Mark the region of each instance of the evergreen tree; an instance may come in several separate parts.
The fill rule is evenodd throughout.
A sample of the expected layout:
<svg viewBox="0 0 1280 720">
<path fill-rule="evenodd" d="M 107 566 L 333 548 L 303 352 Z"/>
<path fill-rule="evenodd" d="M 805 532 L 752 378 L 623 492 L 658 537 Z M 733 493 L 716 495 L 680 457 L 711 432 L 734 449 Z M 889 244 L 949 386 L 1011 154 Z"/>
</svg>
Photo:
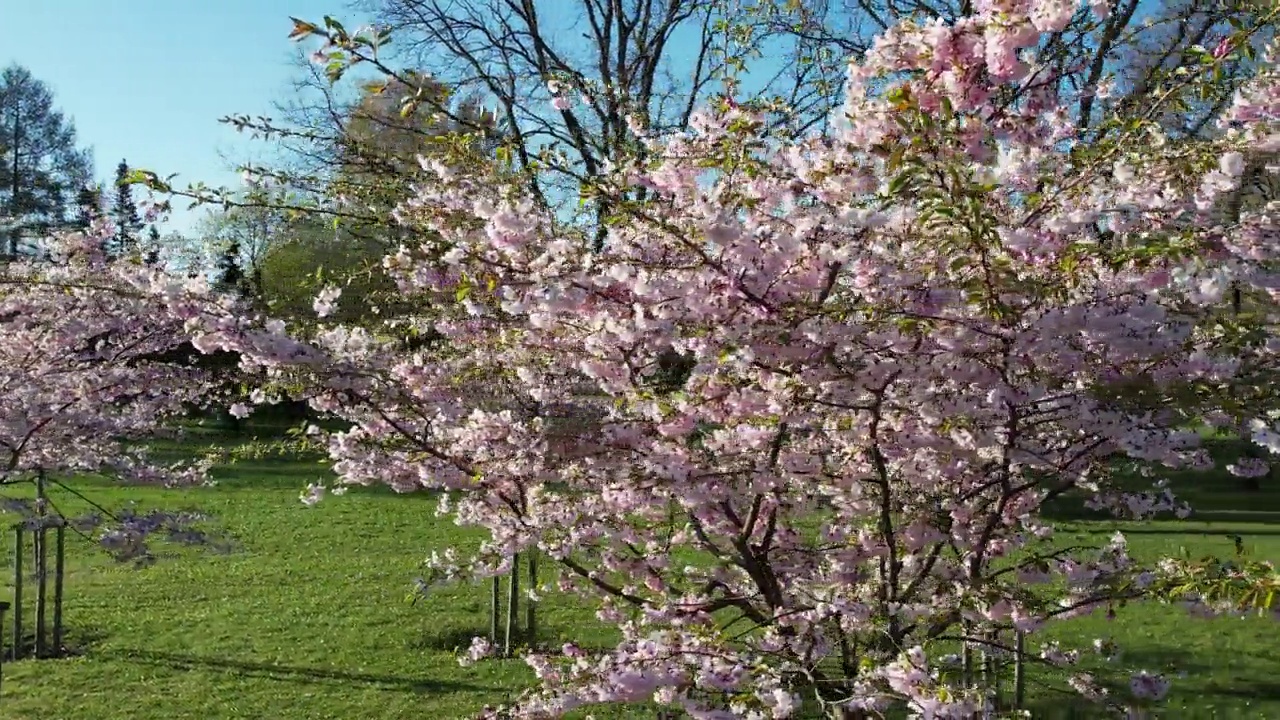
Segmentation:
<svg viewBox="0 0 1280 720">
<path fill-rule="evenodd" d="M 77 216 L 75 226 L 81 229 L 88 228 L 94 220 L 102 216 L 103 210 L 103 200 L 101 187 L 94 185 L 86 185 L 78 193 L 76 202 L 77 206 Z"/>
<path fill-rule="evenodd" d="M 122 255 L 136 252 L 138 248 L 139 234 L 143 226 L 136 204 L 132 197 L 132 186 L 125 181 L 129 173 L 129 167 L 125 160 L 121 160 L 116 169 L 116 189 L 114 206 L 112 212 L 116 227 L 115 246 L 109 249 L 115 254 Z"/>
<path fill-rule="evenodd" d="M 6 217 L 4 251 L 10 258 L 19 254 L 22 234 L 31 231 L 41 233 L 76 222 L 75 202 L 78 192 L 88 184 L 92 175 L 91 153 L 78 147 L 75 124 L 54 107 L 53 95 L 47 85 L 32 76 L 26 68 L 14 64 L 0 71 L 0 217 Z"/>
<path fill-rule="evenodd" d="M 227 244 L 216 265 L 217 271 L 216 286 L 224 292 L 239 296 L 243 296 L 245 290 L 241 256 L 241 247 L 238 241 L 233 240 Z M 240 418 L 225 409 L 221 414 L 224 427 L 234 434 L 240 434 L 243 426 Z"/>
<path fill-rule="evenodd" d="M 225 292 L 240 294 L 243 290 L 244 273 L 241 267 L 240 251 L 240 242 L 232 240 L 226 247 L 218 261 L 217 266 L 218 273 L 217 284 Z"/>
<path fill-rule="evenodd" d="M 153 266 L 159 264 L 160 256 L 161 237 L 156 225 L 152 224 L 148 230 L 148 239 L 147 248 L 144 258 L 145 264 Z"/>
</svg>

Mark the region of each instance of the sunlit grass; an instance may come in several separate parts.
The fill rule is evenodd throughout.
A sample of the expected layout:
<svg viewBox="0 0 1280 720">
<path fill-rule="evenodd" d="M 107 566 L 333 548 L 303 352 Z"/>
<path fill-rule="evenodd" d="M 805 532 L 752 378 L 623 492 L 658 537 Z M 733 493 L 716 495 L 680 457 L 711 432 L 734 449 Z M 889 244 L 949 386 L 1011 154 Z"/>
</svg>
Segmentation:
<svg viewBox="0 0 1280 720">
<path fill-rule="evenodd" d="M 316 460 L 263 460 L 222 470 L 218 487 L 175 491 L 115 488 L 95 481 L 82 486 L 91 497 L 115 507 L 127 496 L 149 506 L 202 509 L 242 543 L 232 554 L 185 553 L 143 570 L 117 565 L 80 541 L 70 541 L 66 610 L 69 638 L 83 653 L 67 660 L 4 663 L 0 716 L 36 720 L 218 718 L 318 719 L 323 718 L 462 718 L 509 697 L 533 677 L 521 660 L 488 661 L 463 669 L 455 659 L 472 635 L 487 633 L 488 587 L 466 585 L 445 588 L 413 606 L 406 600 L 423 559 L 432 549 L 477 542 L 475 536 L 434 515 L 435 503 L 427 496 L 397 496 L 385 491 L 356 491 L 308 509 L 297 501 L 300 489 L 326 472 Z M 1126 649 L 1124 660 L 1175 678 L 1168 718 L 1280 718 L 1280 678 L 1276 673 L 1276 624 L 1264 619 L 1198 621 L 1175 608 L 1145 604 L 1122 609 L 1114 621 L 1097 616 L 1055 626 L 1048 635 L 1087 642 L 1096 637 L 1113 637 Z M 1253 555 L 1280 561 L 1280 525 L 1213 518 L 1125 527 L 1134 554 L 1150 557 L 1187 547 L 1193 554 L 1231 554 L 1237 534 Z M 584 606 L 552 596 L 539 609 L 539 642 L 558 644 L 568 639 L 598 647 L 614 637 Z M 1067 717 L 1067 700 L 1040 687 L 1049 677 L 1032 673 L 1030 686 L 1041 717 Z M 1074 521 L 1062 531 L 1070 540 L 1104 539 L 1116 525 Z M 12 533 L 0 534 L 0 560 L 12 567 Z M 83 502 L 65 494 L 57 498 L 67 513 L 83 508 Z M 599 718 L 653 717 L 634 711 L 597 712 Z M 0 597 L 8 597 L 11 578 L 5 571 Z M 1274 493 L 1251 496 L 1264 505 Z"/>
</svg>

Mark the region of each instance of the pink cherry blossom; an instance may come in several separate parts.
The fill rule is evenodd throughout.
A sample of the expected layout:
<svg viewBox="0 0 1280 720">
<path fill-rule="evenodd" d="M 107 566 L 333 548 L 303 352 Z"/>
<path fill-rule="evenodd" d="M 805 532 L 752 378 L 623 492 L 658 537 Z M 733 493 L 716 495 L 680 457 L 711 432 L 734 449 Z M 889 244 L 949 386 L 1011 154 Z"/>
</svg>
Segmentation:
<svg viewBox="0 0 1280 720">
<path fill-rule="evenodd" d="M 140 440 L 176 433 L 172 421 L 186 416 L 191 407 L 209 407 L 217 398 L 212 378 L 188 357 L 189 324 L 204 318 L 223 317 L 230 309 L 229 301 L 212 295 L 205 281 L 179 279 L 161 269 L 122 259 L 107 258 L 102 241 L 113 233 L 109 224 L 100 222 L 86 232 L 55 237 L 47 258 L 15 258 L 0 266 L 0 386 L 0 486 L 47 481 L 46 485 L 62 485 L 65 477 L 95 472 L 124 482 L 173 486 L 205 483 L 211 459 L 182 463 L 158 462 Z M 6 501 L 4 509 L 21 512 L 29 523 L 70 521 L 83 532 L 96 532 L 101 545 L 121 559 L 149 562 L 148 536 L 165 535 L 183 542 L 207 539 L 189 525 L 201 519 L 190 514 L 149 511 L 64 519 L 51 493 L 33 505 L 20 500 Z"/>
<path fill-rule="evenodd" d="M 1058 0 L 985 0 L 957 22 L 905 22 L 887 31 L 849 72 L 833 136 L 779 143 L 749 103 L 727 103 L 695 113 L 685 134 L 647 134 L 636 161 L 620 160 L 599 189 L 620 216 L 603 226 L 604 250 L 595 253 L 576 226 L 484 172 L 421 164 L 433 177 L 395 214 L 414 239 L 384 262 L 401 292 L 429 309 L 381 327 L 323 322 L 305 342 L 262 318 L 200 317 L 198 347 L 235 351 L 266 386 L 296 388 L 315 410 L 345 420 L 344 429 L 316 431 L 332 460 L 338 487 L 362 484 L 441 491 L 440 513 L 486 533 L 477 551 L 430 561 L 447 579 L 486 578 L 509 571 L 516 553 L 538 551 L 560 565 L 559 589 L 589 603 L 620 637 L 607 651 L 530 656 L 538 683 L 495 717 L 547 717 L 606 703 L 658 703 L 696 718 L 787 717 L 798 693 L 837 709 L 969 718 L 987 708 L 985 689 L 960 683 L 937 656 L 940 646 L 1041 629 L 1152 592 L 1175 571 L 1132 558 L 1121 534 L 1083 549 L 1055 543 L 1045 508 L 1067 499 L 1133 519 L 1190 512 L 1160 477 L 1213 464 L 1188 418 L 1251 432 L 1259 445 L 1280 452 L 1267 398 L 1236 394 L 1280 369 L 1270 326 L 1245 339 L 1225 326 L 1223 304 L 1234 289 L 1261 297 L 1280 290 L 1272 267 L 1279 235 L 1268 212 L 1208 221 L 1238 184 L 1242 160 L 1280 134 L 1280 77 L 1266 69 L 1221 113 L 1224 132 L 1188 153 L 1151 122 L 1079 154 L 1069 150 L 1090 137 L 1074 120 L 1061 78 L 1041 78 L 1035 55 L 1044 34 L 1061 28 L 1082 5 Z M 1107 701 L 1105 685 L 1080 674 L 1067 683 L 1089 699 Z M 1044 645 L 1044 661 L 1072 665 L 1080 648 Z M 405 324 L 434 342 L 407 349 Z M 1132 472 L 1152 478 L 1150 490 L 1133 491 Z M 312 505 L 327 491 L 314 483 L 302 495 Z"/>
</svg>

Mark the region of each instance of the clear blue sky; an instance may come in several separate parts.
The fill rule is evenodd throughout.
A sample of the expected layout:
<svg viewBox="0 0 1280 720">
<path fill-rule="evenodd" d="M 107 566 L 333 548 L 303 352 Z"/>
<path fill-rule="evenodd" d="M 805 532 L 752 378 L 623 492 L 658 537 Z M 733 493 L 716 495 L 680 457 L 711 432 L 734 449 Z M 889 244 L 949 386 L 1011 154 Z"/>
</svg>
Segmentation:
<svg viewBox="0 0 1280 720">
<path fill-rule="evenodd" d="M 290 16 L 317 21 L 326 13 L 340 18 L 348 28 L 359 24 L 360 17 L 347 10 L 345 0 L 0 0 L 0 64 L 21 63 L 53 90 L 58 106 L 74 119 L 82 145 L 93 147 L 97 176 L 110 181 L 118 161 L 126 158 L 131 166 L 153 170 L 163 175 L 179 172 L 178 186 L 202 180 L 210 186 L 235 185 L 240 182 L 229 161 L 249 159 L 266 148 L 216 121 L 227 114 L 272 115 L 272 100 L 282 98 L 299 70 L 292 64 L 298 47 L 286 37 L 291 29 Z M 197 215 L 176 204 L 171 229 L 187 229 Z"/>
<path fill-rule="evenodd" d="M 232 165 L 237 161 L 260 159 L 270 146 L 239 134 L 216 120 L 228 114 L 273 115 L 272 102 L 289 96 L 289 81 L 300 73 L 294 62 L 299 46 L 288 39 L 290 15 L 318 22 L 325 14 L 336 15 L 351 29 L 366 19 L 348 9 L 346 0 L 0 0 L 0 64 L 20 63 L 52 88 L 60 108 L 75 120 L 82 146 L 92 146 L 99 180 L 111 181 L 117 163 L 125 158 L 132 167 L 150 169 L 162 175 L 178 173 L 177 186 L 200 180 L 211 186 L 237 186 L 240 180 Z M 200 211 L 187 212 L 183 203 L 177 205 L 168 229 L 189 230 Z M 777 69 L 766 59 L 752 64 L 759 71 Z M 695 53 L 696 46 L 674 51 Z M 547 7 L 554 8 L 558 0 L 546 0 Z M 1154 10 L 1156 0 L 1143 0 Z"/>
</svg>

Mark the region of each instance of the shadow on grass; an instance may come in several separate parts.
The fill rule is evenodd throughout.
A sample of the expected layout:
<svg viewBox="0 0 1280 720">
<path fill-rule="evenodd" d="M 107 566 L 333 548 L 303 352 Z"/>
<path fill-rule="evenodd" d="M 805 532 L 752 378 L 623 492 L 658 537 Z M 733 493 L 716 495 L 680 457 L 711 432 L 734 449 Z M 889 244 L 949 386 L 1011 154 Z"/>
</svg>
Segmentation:
<svg viewBox="0 0 1280 720">
<path fill-rule="evenodd" d="M 426 650 L 451 653 L 463 653 L 468 649 L 474 637 L 489 638 L 489 628 L 453 626 L 425 632 L 420 636 L 407 642 L 406 646 L 412 650 L 419 651 Z M 566 640 L 557 640 L 558 634 L 551 628 L 540 625 L 536 636 L 531 636 L 523 627 L 513 633 L 511 644 L 514 652 L 529 648 L 544 649 L 561 646 Z M 502 617 L 496 645 L 500 648 L 505 645 L 505 613 Z"/>
<path fill-rule="evenodd" d="M 1193 676 L 1207 676 L 1220 669 L 1216 663 L 1203 659 L 1193 659 L 1180 647 L 1165 645 L 1146 645 L 1126 644 L 1121 649 L 1119 660 L 1119 667 L 1138 667 L 1161 673 L 1173 672 L 1183 672 Z"/>
<path fill-rule="evenodd" d="M 448 680 L 436 680 L 419 677 L 352 672 L 325 668 L 290 666 L 174 653 L 138 650 L 123 650 L 116 652 L 96 654 L 130 662 L 182 670 L 202 669 L 227 672 L 236 675 L 302 684 L 331 682 L 342 683 L 360 683 L 383 686 L 402 692 L 423 693 L 454 692 L 493 692 L 501 688 Z"/>
<path fill-rule="evenodd" d="M 1215 461 L 1215 468 L 1205 471 L 1173 470 L 1161 467 L 1152 467 L 1146 470 L 1137 461 L 1118 461 L 1113 477 L 1119 489 L 1130 492 L 1150 492 L 1156 480 L 1164 480 L 1177 498 L 1189 504 L 1195 512 L 1188 522 L 1241 522 L 1267 524 L 1280 524 L 1280 465 L 1273 465 L 1272 475 L 1252 481 L 1233 476 L 1224 468 L 1243 457 L 1257 457 L 1257 449 L 1236 438 L 1207 438 L 1203 445 Z M 1049 519 L 1063 521 L 1114 521 L 1108 513 L 1091 510 L 1085 507 L 1086 493 L 1072 492 L 1044 505 L 1043 512 Z"/>
<path fill-rule="evenodd" d="M 1189 525 L 1197 524 L 1240 523 L 1270 525 L 1280 525 L 1280 510 L 1274 510 L 1250 507 L 1245 498 L 1231 503 L 1235 507 L 1207 507 L 1204 498 L 1181 493 L 1175 485 L 1174 491 L 1178 499 L 1189 503 L 1194 510 L 1188 518 L 1178 519 L 1171 513 L 1160 514 L 1154 520 L 1183 522 Z M 1128 522 L 1109 513 L 1084 507 L 1085 499 L 1081 496 L 1064 496 L 1046 503 L 1042 507 L 1043 516 L 1047 519 L 1060 522 L 1096 522 L 1113 523 L 1117 521 Z M 1225 497 L 1216 497 L 1211 500 L 1220 505 L 1224 503 Z"/>
<path fill-rule="evenodd" d="M 488 637 L 489 633 L 487 628 L 452 626 L 426 632 L 416 639 L 407 642 L 409 648 L 415 650 L 431 650 L 445 652 L 456 652 L 465 651 L 471 644 L 473 637 Z"/>
<path fill-rule="evenodd" d="M 1135 527 L 1125 526 L 1121 529 L 1124 535 L 1154 535 L 1219 537 L 1229 539 L 1238 536 L 1246 540 L 1252 536 L 1280 536 L 1280 527 L 1263 529 L 1255 528 L 1239 532 L 1228 531 L 1219 528 L 1173 527 L 1166 525 L 1161 527 Z M 1071 528 L 1073 533 L 1096 535 L 1112 535 L 1117 531 L 1115 526 L 1084 526 Z M 1218 522 L 1246 522 L 1253 524 L 1262 522 L 1249 519 L 1236 518 L 1229 521 L 1214 521 Z"/>
<path fill-rule="evenodd" d="M 1236 683 L 1229 685 L 1210 683 L 1206 686 L 1207 693 L 1218 696 L 1243 698 L 1251 700 L 1268 700 L 1272 701 L 1280 699 L 1280 681 L 1251 681 L 1253 682 Z"/>
<path fill-rule="evenodd" d="M 4 630 L 4 647 L 0 655 L 5 661 L 30 660 L 53 661 L 78 657 L 87 654 L 93 646 L 108 636 L 106 632 L 96 629 L 72 627 L 65 630 L 60 651 L 55 649 L 52 643 L 51 633 L 46 635 L 47 644 L 42 655 L 36 653 L 35 631 L 34 626 L 25 628 L 21 640 L 15 649 L 9 632 L 10 628 L 6 626 Z M 6 616 L 7 625 L 11 623 L 11 616 Z"/>
<path fill-rule="evenodd" d="M 1231 653 L 1230 663 L 1238 665 L 1234 672 L 1211 660 L 1190 658 L 1185 648 L 1174 645 L 1158 645 L 1154 646 L 1124 647 L 1121 661 L 1125 667 L 1140 667 L 1176 678 L 1171 700 L 1194 704 L 1208 703 L 1210 708 L 1217 704 L 1234 705 L 1233 700 L 1265 701 L 1272 702 L 1280 699 L 1280 680 L 1265 679 L 1271 673 L 1265 669 L 1275 665 L 1275 656 L 1265 651 L 1253 652 L 1236 650 Z M 1203 680 L 1203 686 L 1178 692 L 1183 676 Z M 1176 717 L 1243 717 L 1240 715 L 1215 715 L 1207 708 L 1203 714 L 1181 715 Z"/>
</svg>

